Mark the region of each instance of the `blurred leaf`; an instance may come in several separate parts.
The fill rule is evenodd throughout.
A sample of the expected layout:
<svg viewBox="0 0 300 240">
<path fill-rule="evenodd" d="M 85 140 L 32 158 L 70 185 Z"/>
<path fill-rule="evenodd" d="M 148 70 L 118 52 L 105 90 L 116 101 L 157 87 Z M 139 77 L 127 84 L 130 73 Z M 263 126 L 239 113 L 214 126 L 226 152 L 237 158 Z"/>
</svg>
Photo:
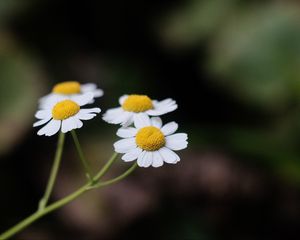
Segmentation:
<svg viewBox="0 0 300 240">
<path fill-rule="evenodd" d="M 289 5 L 285 6 L 280 5 L 276 5 L 266 8 L 250 9 L 244 14 L 233 19 L 216 37 L 211 54 L 210 69 L 219 76 L 217 79 L 222 85 L 241 99 L 256 106 L 271 110 L 280 110 L 285 107 L 291 102 L 299 99 L 300 93 L 300 71 L 299 67 L 300 61 L 300 12 L 298 7 Z"/>
<path fill-rule="evenodd" d="M 183 7 L 181 6 L 172 13 L 165 19 L 165 23 L 163 24 L 162 33 L 164 39 L 166 43 L 177 46 L 184 47 L 196 44 L 202 39 L 213 33 L 222 23 L 234 10 L 236 6 L 236 0 L 230 0 L 226 1 L 220 0 L 191 0 L 187 5 Z"/>
<path fill-rule="evenodd" d="M 24 1 L 14 0 L 1 0 L 0 3 L 0 16 L 1 24 L 2 24 L 12 15 L 16 14 L 17 12 L 21 11 L 28 6 L 34 2 L 36 0 L 28 0 Z"/>
<path fill-rule="evenodd" d="M 43 79 L 41 73 L 34 60 L 30 57 L 21 49 L 16 46 L 12 38 L 2 33 L 1 32 L 0 51 L 0 80 L 1 78 L 0 87 L 0 106 L 1 110 L 0 119 L 0 154 L 7 150 L 24 134 L 26 129 L 32 124 L 34 112 L 37 105 L 37 99 L 40 94 L 41 86 Z"/>
</svg>

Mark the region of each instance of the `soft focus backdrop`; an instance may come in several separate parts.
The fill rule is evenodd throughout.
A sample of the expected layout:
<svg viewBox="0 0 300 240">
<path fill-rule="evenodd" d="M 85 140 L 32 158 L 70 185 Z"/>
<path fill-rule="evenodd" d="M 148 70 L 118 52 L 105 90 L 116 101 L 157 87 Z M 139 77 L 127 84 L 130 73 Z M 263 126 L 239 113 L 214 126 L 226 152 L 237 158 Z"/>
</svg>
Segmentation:
<svg viewBox="0 0 300 240">
<path fill-rule="evenodd" d="M 175 120 L 180 124 L 179 131 L 189 133 L 189 149 L 180 152 L 181 162 L 176 165 L 166 165 L 158 169 L 140 169 L 124 181 L 114 186 L 90 192 L 74 202 L 35 223 L 15 238 L 24 240 L 81 239 L 189 239 L 210 240 L 299 239 L 300 217 L 300 5 L 298 1 L 288 0 L 209 0 L 129 1 L 1 0 L 0 5 L 0 108 L 0 231 L 5 230 L 36 210 L 38 199 L 42 196 L 54 154 L 57 137 L 38 137 L 32 126 L 38 98 L 49 92 L 54 84 L 63 81 L 74 80 L 84 83 L 95 82 L 106 94 L 95 103 L 103 110 L 117 106 L 118 97 L 125 93 L 143 93 L 160 100 L 171 97 L 177 100 L 180 109 L 163 117 L 164 121 Z M 113 151 L 112 144 L 117 138 L 115 134 L 117 127 L 104 123 L 100 116 L 92 121 L 88 121 L 78 133 L 85 152 L 96 170 L 100 168 Z M 58 199 L 82 184 L 85 180 L 71 138 L 68 137 L 53 199 Z M 115 175 L 127 168 L 128 164 L 118 161 L 109 176 Z"/>
</svg>

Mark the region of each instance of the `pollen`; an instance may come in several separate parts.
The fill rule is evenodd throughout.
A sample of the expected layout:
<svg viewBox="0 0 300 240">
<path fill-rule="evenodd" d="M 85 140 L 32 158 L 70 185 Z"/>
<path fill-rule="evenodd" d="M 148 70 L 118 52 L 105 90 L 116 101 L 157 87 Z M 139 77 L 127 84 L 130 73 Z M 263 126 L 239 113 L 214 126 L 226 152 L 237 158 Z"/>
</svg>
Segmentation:
<svg viewBox="0 0 300 240">
<path fill-rule="evenodd" d="M 126 111 L 139 113 L 137 112 L 144 112 L 148 110 L 153 108 L 153 105 L 151 100 L 148 96 L 144 95 L 131 95 L 127 97 L 127 98 L 124 102 L 122 106 L 122 108 Z"/>
<path fill-rule="evenodd" d="M 76 94 L 80 93 L 81 89 L 80 87 L 80 83 L 79 83 L 75 81 L 68 81 L 60 83 L 59 83 L 54 86 L 52 90 L 53 93 L 61 94 L 65 94 L 67 95 L 72 94 Z"/>
<path fill-rule="evenodd" d="M 76 103 L 74 101 L 68 100 L 63 100 L 55 105 L 52 110 L 52 115 L 53 119 L 58 120 L 63 120 L 68 118 L 78 113 L 80 109 L 80 106 Z"/>
<path fill-rule="evenodd" d="M 140 129 L 137 134 L 136 137 L 136 144 L 141 148 L 144 150 L 149 151 L 155 151 L 161 148 L 165 145 L 165 138 L 163 133 L 158 128 L 151 126 L 147 127 L 145 127 Z"/>
</svg>

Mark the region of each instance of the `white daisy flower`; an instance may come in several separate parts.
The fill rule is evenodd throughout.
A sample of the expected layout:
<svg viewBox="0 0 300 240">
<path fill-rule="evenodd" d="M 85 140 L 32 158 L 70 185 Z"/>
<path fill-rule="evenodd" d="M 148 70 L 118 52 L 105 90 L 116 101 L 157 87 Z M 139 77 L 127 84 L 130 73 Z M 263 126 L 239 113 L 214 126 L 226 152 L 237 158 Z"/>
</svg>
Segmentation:
<svg viewBox="0 0 300 240">
<path fill-rule="evenodd" d="M 121 107 L 110 109 L 103 115 L 103 120 L 109 123 L 114 124 L 120 124 L 125 127 L 128 126 L 134 122 L 137 115 L 142 113 L 144 115 L 155 116 L 159 116 L 175 110 L 178 107 L 175 101 L 169 98 L 162 101 L 152 100 L 146 95 L 123 95 L 119 100 Z"/>
<path fill-rule="evenodd" d="M 39 130 L 37 134 L 40 135 L 52 136 L 60 130 L 64 133 L 83 126 L 82 120 L 89 120 L 95 117 L 96 113 L 100 113 L 100 108 L 94 108 L 82 109 L 81 106 L 88 104 L 92 100 L 94 96 L 91 92 L 77 96 L 73 96 L 72 99 L 63 99 L 60 97 L 55 98 L 57 99 L 52 98 L 50 102 L 45 105 L 43 110 L 39 110 L 35 115 L 36 118 L 41 119 L 32 125 L 35 127 L 45 124 L 47 124 Z"/>
<path fill-rule="evenodd" d="M 102 89 L 98 89 L 96 84 L 93 83 L 81 84 L 79 82 L 73 81 L 65 81 L 67 82 L 62 82 L 55 85 L 53 88 L 51 93 L 43 97 L 39 100 L 40 106 L 42 110 L 47 104 L 50 100 L 50 102 L 57 99 L 57 97 L 65 98 L 65 99 L 74 97 L 87 93 L 92 93 L 93 95 L 93 99 L 88 103 L 93 103 L 95 98 L 103 96 L 104 93 Z"/>
<path fill-rule="evenodd" d="M 174 164 L 180 161 L 179 156 L 173 151 L 181 150 L 187 147 L 187 134 L 183 133 L 172 134 L 178 129 L 178 124 L 174 122 L 171 122 L 162 126 L 162 120 L 158 117 L 153 117 L 150 119 L 146 114 L 138 114 L 135 118 L 134 125 L 135 127 L 120 128 L 117 132 L 117 136 L 124 138 L 124 139 L 117 141 L 114 145 L 115 151 L 118 153 L 124 153 L 121 159 L 127 162 L 137 160 L 137 164 L 141 167 L 150 167 L 148 166 L 158 167 L 162 166 L 164 162 Z"/>
</svg>

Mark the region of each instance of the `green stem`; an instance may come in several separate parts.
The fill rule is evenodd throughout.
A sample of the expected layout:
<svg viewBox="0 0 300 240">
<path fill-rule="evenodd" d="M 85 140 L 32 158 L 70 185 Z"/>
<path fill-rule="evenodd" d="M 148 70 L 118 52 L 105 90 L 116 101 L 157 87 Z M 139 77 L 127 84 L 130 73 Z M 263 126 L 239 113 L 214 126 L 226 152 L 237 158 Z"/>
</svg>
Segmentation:
<svg viewBox="0 0 300 240">
<path fill-rule="evenodd" d="M 92 181 L 92 175 L 90 167 L 86 159 L 85 158 L 80 144 L 76 133 L 75 130 L 72 130 L 71 132 L 76 148 L 80 159 L 83 166 L 85 170 L 86 175 L 88 179 L 88 180 Z"/>
<path fill-rule="evenodd" d="M 97 188 L 107 186 L 118 182 L 122 180 L 132 173 L 137 167 L 138 166 L 136 162 L 135 164 L 134 164 L 126 171 L 122 174 L 117 177 L 103 182 L 97 183 L 87 188 L 90 189 Z"/>
<path fill-rule="evenodd" d="M 58 201 L 36 212 L 30 216 L 26 218 L 13 227 L 8 230 L 0 235 L 0 240 L 4 240 L 9 238 L 11 237 L 25 228 L 43 216 L 61 207 L 75 199 L 88 190 L 85 188 L 89 185 L 85 185 L 73 193 Z"/>
<path fill-rule="evenodd" d="M 90 182 L 86 184 L 82 187 L 77 190 L 64 198 L 53 203 L 41 210 L 36 212 L 30 216 L 20 222 L 16 225 L 0 235 L 0 240 L 5 240 L 11 237 L 22 230 L 27 227 L 31 224 L 45 215 L 46 215 L 63 206 L 74 200 L 83 194 L 87 191 L 93 188 L 96 188 L 93 186 L 102 187 L 111 185 L 120 181 L 129 175 L 136 169 L 137 165 L 135 162 L 135 164 L 131 166 L 128 170 L 119 176 L 115 178 L 101 183 L 96 184 L 92 182 Z M 103 172 L 101 168 L 99 173 Z"/>
<path fill-rule="evenodd" d="M 40 210 L 44 209 L 47 204 L 54 186 L 57 175 L 59 168 L 64 145 L 65 135 L 64 133 L 60 132 L 58 140 L 58 142 L 55 157 L 51 170 L 49 179 L 47 185 L 44 195 L 39 202 L 39 204 L 38 209 Z"/>
<path fill-rule="evenodd" d="M 100 181 L 98 180 L 106 173 L 117 158 L 118 154 L 118 153 L 115 152 L 111 157 L 109 160 L 102 168 L 95 176 L 93 179 L 94 182 Z"/>
</svg>

